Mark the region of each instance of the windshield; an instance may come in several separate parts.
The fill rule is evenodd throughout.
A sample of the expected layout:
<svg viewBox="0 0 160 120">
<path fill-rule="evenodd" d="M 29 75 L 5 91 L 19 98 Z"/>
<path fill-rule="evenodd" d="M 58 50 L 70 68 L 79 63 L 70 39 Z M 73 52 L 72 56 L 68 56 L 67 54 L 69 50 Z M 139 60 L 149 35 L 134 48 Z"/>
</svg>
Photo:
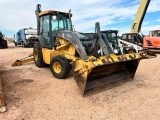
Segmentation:
<svg viewBox="0 0 160 120">
<path fill-rule="evenodd" d="M 115 43 L 116 42 L 117 34 L 114 32 L 103 32 L 105 36 L 108 40 L 110 43 Z"/>
<path fill-rule="evenodd" d="M 59 14 L 57 15 L 52 15 L 51 23 L 52 27 L 52 31 L 59 30 L 71 30 L 70 19 L 69 21 L 69 16 L 63 14 Z"/>
<path fill-rule="evenodd" d="M 157 36 L 160 37 L 160 31 L 159 31 Z"/>
<path fill-rule="evenodd" d="M 156 37 L 160 37 L 160 31 L 156 31 L 158 32 L 155 32 L 154 36 Z"/>
</svg>

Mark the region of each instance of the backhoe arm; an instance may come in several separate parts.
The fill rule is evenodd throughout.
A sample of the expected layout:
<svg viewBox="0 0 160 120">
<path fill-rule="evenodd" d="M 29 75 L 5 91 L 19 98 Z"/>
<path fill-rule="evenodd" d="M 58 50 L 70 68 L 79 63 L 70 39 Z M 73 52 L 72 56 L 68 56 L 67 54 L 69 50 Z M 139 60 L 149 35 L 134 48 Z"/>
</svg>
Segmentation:
<svg viewBox="0 0 160 120">
<path fill-rule="evenodd" d="M 150 0 L 141 0 L 137 13 L 133 23 L 131 29 L 130 33 L 137 33 L 138 32 L 139 33 L 140 32 L 142 23 L 147 10 L 150 2 Z"/>
</svg>

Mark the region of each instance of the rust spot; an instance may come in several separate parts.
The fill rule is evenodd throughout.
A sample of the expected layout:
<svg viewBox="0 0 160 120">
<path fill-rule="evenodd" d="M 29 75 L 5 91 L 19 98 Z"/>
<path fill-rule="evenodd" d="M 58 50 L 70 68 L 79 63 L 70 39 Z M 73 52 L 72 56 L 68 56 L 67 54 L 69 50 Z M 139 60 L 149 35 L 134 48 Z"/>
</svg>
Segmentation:
<svg viewBox="0 0 160 120">
<path fill-rule="evenodd" d="M 85 84 L 85 80 L 83 76 L 80 75 L 76 77 L 77 84 Z"/>
<path fill-rule="evenodd" d="M 123 61 L 123 58 L 119 57 L 118 58 L 119 61 Z"/>
<path fill-rule="evenodd" d="M 109 63 L 104 59 L 101 61 L 104 63 Z"/>
<path fill-rule="evenodd" d="M 76 64 L 77 63 L 73 62 L 72 67 L 73 69 L 76 68 Z"/>
<path fill-rule="evenodd" d="M 80 89 L 81 93 L 83 94 L 85 87 L 86 83 L 85 78 L 81 75 L 75 77 L 77 78 L 75 79 L 79 89 Z"/>
<path fill-rule="evenodd" d="M 78 69 L 78 71 L 74 71 L 73 74 L 75 76 L 76 76 L 81 73 L 80 72 Z"/>
<path fill-rule="evenodd" d="M 133 58 L 131 55 L 128 56 L 132 59 L 131 60 L 136 58 L 136 57 L 135 53 Z"/>
<path fill-rule="evenodd" d="M 111 62 L 114 63 L 115 62 L 113 58 L 109 58 L 113 61 Z"/>
<path fill-rule="evenodd" d="M 123 61 L 126 61 L 127 60 L 126 56 L 121 57 L 123 58 Z"/>
</svg>

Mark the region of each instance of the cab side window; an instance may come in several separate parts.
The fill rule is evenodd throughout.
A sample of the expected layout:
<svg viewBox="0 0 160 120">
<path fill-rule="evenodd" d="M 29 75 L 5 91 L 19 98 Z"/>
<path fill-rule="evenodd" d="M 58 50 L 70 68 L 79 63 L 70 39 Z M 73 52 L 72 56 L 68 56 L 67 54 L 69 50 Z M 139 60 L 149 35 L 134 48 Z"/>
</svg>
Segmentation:
<svg viewBox="0 0 160 120">
<path fill-rule="evenodd" d="M 45 39 L 45 42 L 48 46 L 50 42 L 49 41 L 49 15 L 45 16 L 41 17 L 41 18 L 40 22 L 41 20 L 40 24 L 41 22 L 40 27 L 40 33 L 42 34 Z"/>
</svg>

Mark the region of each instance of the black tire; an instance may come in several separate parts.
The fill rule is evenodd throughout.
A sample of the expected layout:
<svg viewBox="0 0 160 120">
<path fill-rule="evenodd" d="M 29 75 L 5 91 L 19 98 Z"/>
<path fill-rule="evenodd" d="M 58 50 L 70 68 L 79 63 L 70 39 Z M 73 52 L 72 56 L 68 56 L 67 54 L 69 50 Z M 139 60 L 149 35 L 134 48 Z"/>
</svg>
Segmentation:
<svg viewBox="0 0 160 120">
<path fill-rule="evenodd" d="M 136 53 L 136 50 L 131 48 L 132 49 L 128 49 L 127 51 L 128 55 L 130 53 Z"/>
<path fill-rule="evenodd" d="M 123 49 L 124 54 L 136 53 L 136 50 L 133 48 L 129 48 L 127 49 Z"/>
<path fill-rule="evenodd" d="M 70 60 L 67 59 L 67 58 L 63 56 L 58 56 L 60 57 L 64 60 L 69 62 L 68 65 L 69 66 L 68 69 L 68 74 L 69 74 L 72 68 L 71 63 L 70 65 Z"/>
<path fill-rule="evenodd" d="M 34 45 L 33 51 L 34 61 L 36 66 L 40 68 L 43 67 L 47 66 L 46 65 L 46 64 L 43 60 L 42 50 L 40 44 L 39 45 L 38 43 Z"/>
<path fill-rule="evenodd" d="M 17 43 L 15 41 L 15 46 L 17 46 Z"/>
<path fill-rule="evenodd" d="M 25 48 L 24 42 L 21 43 L 23 49 L 24 48 Z"/>
<path fill-rule="evenodd" d="M 30 46 L 27 45 L 26 46 L 24 42 L 20 43 L 22 44 L 22 48 L 26 48 Z"/>
<path fill-rule="evenodd" d="M 53 58 L 50 64 L 50 69 L 52 73 L 55 77 L 59 79 L 63 79 L 67 77 L 69 75 L 71 68 L 70 61 L 66 58 L 62 56 L 57 56 Z M 57 71 L 55 67 L 54 67 L 56 63 L 57 65 L 57 62 L 60 66 L 60 70 L 58 73 Z"/>
</svg>

